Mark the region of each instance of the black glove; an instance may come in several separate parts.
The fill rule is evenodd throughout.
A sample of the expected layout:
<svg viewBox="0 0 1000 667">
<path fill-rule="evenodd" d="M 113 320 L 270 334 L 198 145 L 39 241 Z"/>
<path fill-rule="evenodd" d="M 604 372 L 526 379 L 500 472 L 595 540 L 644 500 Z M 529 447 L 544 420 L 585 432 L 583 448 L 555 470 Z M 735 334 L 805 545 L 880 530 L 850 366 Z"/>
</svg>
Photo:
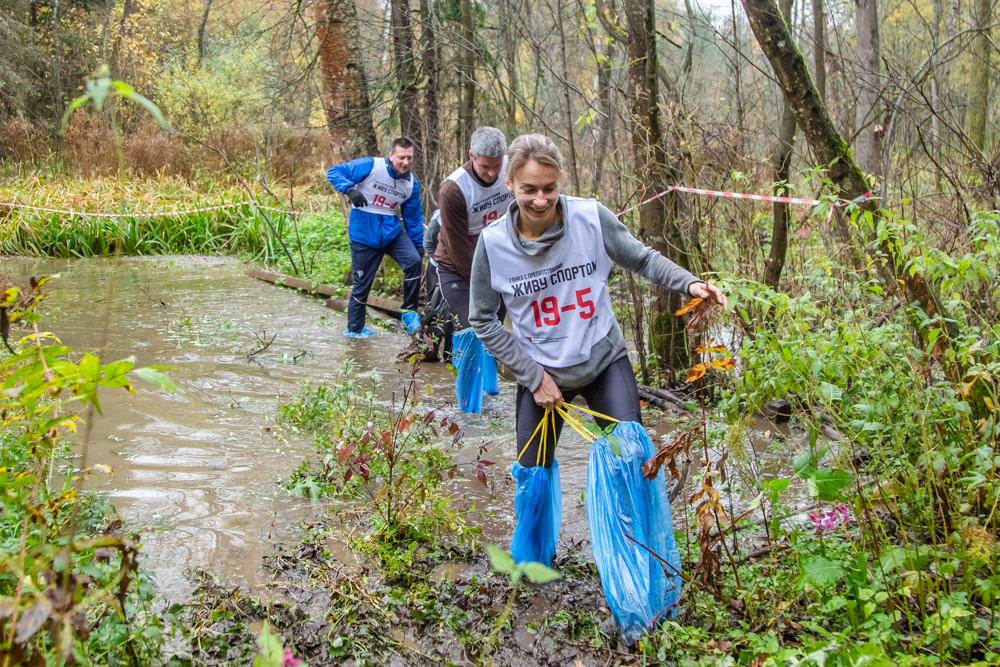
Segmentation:
<svg viewBox="0 0 1000 667">
<path fill-rule="evenodd" d="M 368 206 L 368 202 L 364 195 L 356 187 L 352 187 L 345 193 L 349 198 L 352 204 L 356 208 L 363 208 Z"/>
</svg>

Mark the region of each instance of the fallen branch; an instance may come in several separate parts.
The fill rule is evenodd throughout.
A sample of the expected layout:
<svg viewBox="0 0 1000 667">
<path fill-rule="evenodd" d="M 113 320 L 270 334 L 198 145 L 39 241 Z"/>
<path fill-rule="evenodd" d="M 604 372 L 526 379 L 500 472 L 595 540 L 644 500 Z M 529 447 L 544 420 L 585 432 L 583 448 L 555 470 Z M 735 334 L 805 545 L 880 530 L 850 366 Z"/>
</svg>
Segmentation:
<svg viewBox="0 0 1000 667">
<path fill-rule="evenodd" d="M 781 551 L 790 548 L 789 545 L 782 544 L 778 545 L 770 545 L 757 549 L 742 556 L 738 561 L 741 563 L 753 559 L 762 557 L 771 553 Z"/>
<path fill-rule="evenodd" d="M 266 329 L 263 333 L 264 338 L 261 338 L 254 330 L 254 334 L 261 346 L 260 348 L 249 353 L 247 357 L 247 362 L 250 363 L 255 355 L 260 353 L 268 349 L 275 339 L 277 334 L 274 334 L 270 340 L 266 340 Z"/>
<path fill-rule="evenodd" d="M 641 394 L 645 393 L 647 395 L 668 402 L 681 409 L 686 411 L 685 402 L 680 396 L 670 391 L 645 385 L 638 385 Z"/>
<path fill-rule="evenodd" d="M 680 479 L 674 480 L 674 484 L 668 489 L 668 498 L 671 504 L 679 496 L 685 485 L 689 475 L 693 462 L 691 459 L 686 459 L 682 465 L 680 473 Z"/>
</svg>

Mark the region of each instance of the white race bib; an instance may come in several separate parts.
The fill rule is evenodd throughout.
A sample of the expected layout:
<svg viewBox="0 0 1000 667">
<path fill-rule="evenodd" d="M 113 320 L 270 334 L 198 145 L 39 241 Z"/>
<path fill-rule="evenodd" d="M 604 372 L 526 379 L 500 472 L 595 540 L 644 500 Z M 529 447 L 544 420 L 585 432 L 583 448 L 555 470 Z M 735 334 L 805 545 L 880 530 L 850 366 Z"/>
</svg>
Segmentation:
<svg viewBox="0 0 1000 667">
<path fill-rule="evenodd" d="M 515 339 L 526 354 L 544 366 L 563 368 L 586 362 L 590 357 L 592 347 L 610 332 L 614 319 L 606 282 L 613 264 L 605 249 L 596 200 L 567 197 L 564 215 L 565 234 L 546 253 L 532 257 L 524 253 L 509 236 L 506 220 L 486 228 L 482 233 L 491 268 L 491 287 L 502 295 L 512 322 Z"/>
<path fill-rule="evenodd" d="M 504 155 L 502 168 L 492 186 L 484 187 L 467 171 L 462 167 L 458 168 L 445 179 L 456 183 L 462 192 L 466 202 L 469 235 L 477 235 L 504 215 L 513 196 L 506 186 L 504 181 L 508 158 Z"/>
<path fill-rule="evenodd" d="M 368 176 L 355 186 L 366 198 L 368 205 L 359 209 L 365 212 L 384 215 L 394 215 L 399 205 L 409 199 L 413 190 L 413 178 L 412 173 L 408 173 L 405 178 L 395 179 L 389 174 L 385 158 L 374 158 L 372 171 Z"/>
</svg>

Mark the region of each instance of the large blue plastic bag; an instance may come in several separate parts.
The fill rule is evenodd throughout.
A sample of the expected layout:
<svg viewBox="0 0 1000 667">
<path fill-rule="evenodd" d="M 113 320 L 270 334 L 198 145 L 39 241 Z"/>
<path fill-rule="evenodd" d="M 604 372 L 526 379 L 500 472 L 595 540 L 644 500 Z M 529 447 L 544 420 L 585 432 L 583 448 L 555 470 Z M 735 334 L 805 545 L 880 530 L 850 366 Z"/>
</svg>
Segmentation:
<svg viewBox="0 0 1000 667">
<path fill-rule="evenodd" d="M 657 452 L 645 429 L 637 422 L 620 422 L 610 435 L 599 439 L 592 445 L 589 461 L 586 497 L 587 515 L 595 560 L 608 604 L 621 630 L 623 643 L 630 646 L 641 637 L 655 618 L 672 618 L 676 612 L 675 606 L 682 588 L 679 554 L 675 542 L 669 501 L 662 468 L 653 481 L 644 480 L 641 465 Z M 671 564 L 665 565 L 649 551 Z M 646 549 L 629 539 L 626 535 L 641 543 Z"/>
<path fill-rule="evenodd" d="M 483 351 L 483 346 L 472 328 L 467 328 L 454 334 L 452 338 L 452 364 L 456 371 L 455 388 L 459 409 L 468 413 L 480 413 L 482 405 L 483 385 L 483 376 L 480 359 Z"/>
<path fill-rule="evenodd" d="M 551 469 L 539 466 L 525 468 L 516 462 L 512 465 L 511 474 L 516 481 L 514 504 L 517 522 L 512 539 L 511 554 L 515 563 L 538 562 L 550 567 L 554 555 L 561 524 L 561 491 L 558 464 L 555 460 Z"/>
<path fill-rule="evenodd" d="M 486 394 L 493 395 L 497 395 L 499 391 L 498 377 L 496 360 L 493 354 L 483 346 L 480 360 L 481 370 L 483 377 L 483 388 Z"/>
</svg>

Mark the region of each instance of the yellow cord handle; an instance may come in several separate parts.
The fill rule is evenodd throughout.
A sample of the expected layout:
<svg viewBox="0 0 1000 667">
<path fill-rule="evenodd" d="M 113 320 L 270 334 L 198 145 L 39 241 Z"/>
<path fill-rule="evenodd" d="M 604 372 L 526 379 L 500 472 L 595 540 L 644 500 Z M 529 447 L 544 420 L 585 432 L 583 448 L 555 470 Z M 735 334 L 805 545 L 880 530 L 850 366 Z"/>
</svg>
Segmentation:
<svg viewBox="0 0 1000 667">
<path fill-rule="evenodd" d="M 600 419 L 618 424 L 619 420 L 586 408 L 574 405 L 570 403 L 565 403 L 554 410 L 547 410 L 543 416 L 532 435 L 518 456 L 519 461 L 536 437 L 540 435 L 540 441 L 536 459 L 536 465 L 541 465 L 546 459 L 549 423 L 551 419 L 551 430 L 554 445 L 556 441 L 556 430 L 555 413 L 559 414 L 574 430 L 590 443 L 594 443 L 598 438 L 584 426 L 584 414 L 588 414 Z"/>
</svg>

